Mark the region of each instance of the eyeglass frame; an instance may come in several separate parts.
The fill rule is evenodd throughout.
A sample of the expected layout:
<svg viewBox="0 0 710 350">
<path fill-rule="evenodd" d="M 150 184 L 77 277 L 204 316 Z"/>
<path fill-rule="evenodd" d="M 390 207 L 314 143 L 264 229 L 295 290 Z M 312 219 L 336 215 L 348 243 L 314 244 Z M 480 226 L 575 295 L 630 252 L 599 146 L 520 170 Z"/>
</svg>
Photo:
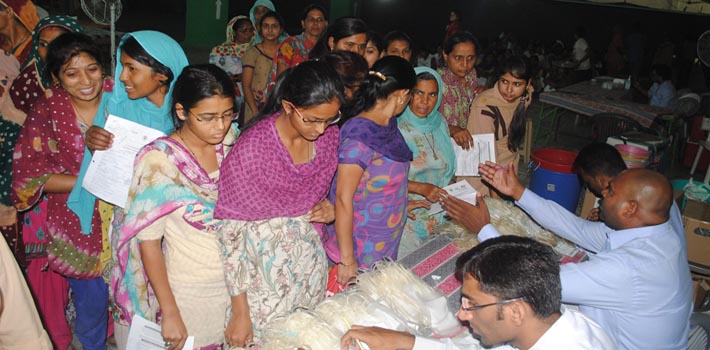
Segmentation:
<svg viewBox="0 0 710 350">
<path fill-rule="evenodd" d="M 496 305 L 504 305 L 508 304 L 512 302 L 524 300 L 524 297 L 520 297 L 508 299 L 492 303 L 482 305 L 478 305 L 469 307 L 464 307 L 464 300 L 470 301 L 470 299 L 464 296 L 461 296 L 461 302 L 460 309 L 465 312 L 471 312 L 480 310 L 484 308 Z"/>
<path fill-rule="evenodd" d="M 226 118 L 224 114 L 220 116 L 210 117 L 204 117 L 197 114 L 188 109 L 187 112 L 195 117 L 198 122 L 208 124 L 212 123 L 218 120 L 222 121 Z M 238 119 L 239 115 L 239 112 L 233 112 L 229 121 L 231 123 Z"/>
<path fill-rule="evenodd" d="M 290 101 L 284 100 L 284 102 L 290 106 L 296 113 L 301 119 L 305 125 L 312 125 L 321 124 L 327 126 L 335 125 L 342 119 L 342 113 L 339 109 L 337 117 L 332 117 L 328 119 L 324 120 L 306 120 L 297 107 Z"/>
</svg>

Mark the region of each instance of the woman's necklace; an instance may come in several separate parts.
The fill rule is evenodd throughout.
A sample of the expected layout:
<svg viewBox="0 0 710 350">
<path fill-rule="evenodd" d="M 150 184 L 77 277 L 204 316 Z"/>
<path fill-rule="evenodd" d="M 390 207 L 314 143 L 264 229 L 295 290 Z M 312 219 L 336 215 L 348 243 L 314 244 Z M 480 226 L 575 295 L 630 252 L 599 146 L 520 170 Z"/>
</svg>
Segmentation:
<svg viewBox="0 0 710 350">
<path fill-rule="evenodd" d="M 438 160 L 438 156 L 435 148 L 434 145 L 435 144 L 434 139 L 433 133 L 428 133 L 430 134 L 424 134 L 425 139 L 432 150 L 433 155 L 435 160 Z M 428 135 L 431 135 L 431 141 L 428 136 Z"/>
<path fill-rule="evenodd" d="M 87 128 L 91 126 L 92 126 L 93 123 L 87 121 L 87 119 L 85 119 L 74 104 L 74 103 L 70 101 L 70 103 L 72 107 L 80 122 L 82 122 Z"/>
<path fill-rule="evenodd" d="M 184 139 L 182 136 L 182 129 L 181 129 L 177 132 L 178 136 L 187 149 L 192 155 L 196 160 L 197 158 L 197 157 L 188 144 Z"/>
</svg>

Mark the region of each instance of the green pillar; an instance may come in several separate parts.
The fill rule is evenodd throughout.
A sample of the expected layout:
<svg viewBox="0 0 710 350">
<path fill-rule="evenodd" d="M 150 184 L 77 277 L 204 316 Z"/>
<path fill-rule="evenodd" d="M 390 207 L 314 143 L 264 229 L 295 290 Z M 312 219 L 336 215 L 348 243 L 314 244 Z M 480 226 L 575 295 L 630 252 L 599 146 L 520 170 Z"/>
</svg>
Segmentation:
<svg viewBox="0 0 710 350">
<path fill-rule="evenodd" d="M 358 2 L 358 0 L 330 0 L 330 13 L 329 17 L 332 21 L 337 18 L 347 16 L 353 16 L 357 14 L 353 13 L 354 7 L 354 3 Z"/>
<path fill-rule="evenodd" d="M 184 45 L 188 46 L 199 47 L 211 47 L 221 43 L 225 40 L 225 29 L 229 19 L 228 14 L 229 0 L 186 0 L 186 28 Z"/>
</svg>

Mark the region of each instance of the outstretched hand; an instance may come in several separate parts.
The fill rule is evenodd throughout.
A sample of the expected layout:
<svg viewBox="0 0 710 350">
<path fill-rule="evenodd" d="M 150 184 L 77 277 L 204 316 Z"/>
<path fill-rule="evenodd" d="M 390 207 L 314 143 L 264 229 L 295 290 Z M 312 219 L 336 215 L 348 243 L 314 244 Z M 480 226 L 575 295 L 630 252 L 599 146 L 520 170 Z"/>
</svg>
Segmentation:
<svg viewBox="0 0 710 350">
<path fill-rule="evenodd" d="M 465 227 L 471 231 L 477 233 L 486 225 L 490 223 L 490 215 L 486 204 L 481 194 L 479 192 L 476 196 L 476 205 L 471 204 L 453 196 L 449 196 L 442 201 L 444 207 L 448 216 L 460 222 Z"/>
<path fill-rule="evenodd" d="M 517 169 L 512 163 L 507 166 L 509 167 L 504 167 L 492 162 L 488 161 L 484 164 L 480 164 L 479 169 L 482 179 L 492 186 L 498 191 L 503 194 L 511 197 L 515 200 L 519 200 L 523 193 L 525 188 L 519 181 L 516 173 Z"/>
</svg>

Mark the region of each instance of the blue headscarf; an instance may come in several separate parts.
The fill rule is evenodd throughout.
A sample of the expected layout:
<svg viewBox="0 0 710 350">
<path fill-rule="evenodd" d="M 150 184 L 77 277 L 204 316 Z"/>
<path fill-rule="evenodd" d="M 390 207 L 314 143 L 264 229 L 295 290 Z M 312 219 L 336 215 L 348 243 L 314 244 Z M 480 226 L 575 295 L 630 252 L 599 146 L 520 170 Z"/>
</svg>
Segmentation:
<svg viewBox="0 0 710 350">
<path fill-rule="evenodd" d="M 169 134 L 173 131 L 174 127 L 171 114 L 171 95 L 174 84 L 184 67 L 189 64 L 186 56 L 180 45 L 170 37 L 160 32 L 154 31 L 138 31 L 124 35 L 117 51 L 118 60 L 114 76 L 117 80 L 123 70 L 120 60 L 123 43 L 132 36 L 148 54 L 171 70 L 174 77 L 165 96 L 162 106 L 158 107 L 145 97 L 133 100 L 129 98 L 123 82 L 116 81 L 112 94 L 104 93 L 93 125 L 103 127 L 106 121 L 106 117 L 111 114 Z M 92 156 L 90 152 L 86 149 L 80 172 L 77 178 L 76 183 L 67 201 L 68 207 L 79 217 L 83 234 L 89 234 L 91 230 L 91 223 L 96 197 L 81 186 Z"/>
<path fill-rule="evenodd" d="M 249 17 L 255 29 L 259 28 L 258 24 L 255 19 L 254 14 L 255 10 L 257 6 L 263 6 L 267 8 L 271 11 L 276 11 L 274 4 L 269 0 L 256 0 L 251 8 L 249 12 Z M 259 30 L 255 30 L 255 35 L 252 40 L 252 46 L 262 42 L 259 32 Z M 288 36 L 286 32 L 285 28 L 282 28 L 282 32 L 278 39 L 279 43 L 283 42 Z"/>
<path fill-rule="evenodd" d="M 438 87 L 438 96 L 437 101 L 433 109 L 426 118 L 422 118 L 414 114 L 408 105 L 398 120 L 399 125 L 406 122 L 422 133 L 432 133 L 434 143 L 441 152 L 448 165 L 444 178 L 451 179 L 455 173 L 456 165 L 456 159 L 453 147 L 451 143 L 448 126 L 445 120 L 439 111 L 439 108 L 443 98 L 443 82 L 441 76 L 434 70 L 428 67 L 416 67 L 415 72 L 417 75 L 421 73 L 430 73 L 435 77 Z M 419 151 L 416 145 L 411 138 L 405 137 L 406 142 L 413 154 L 413 158 L 418 157 Z"/>
</svg>

